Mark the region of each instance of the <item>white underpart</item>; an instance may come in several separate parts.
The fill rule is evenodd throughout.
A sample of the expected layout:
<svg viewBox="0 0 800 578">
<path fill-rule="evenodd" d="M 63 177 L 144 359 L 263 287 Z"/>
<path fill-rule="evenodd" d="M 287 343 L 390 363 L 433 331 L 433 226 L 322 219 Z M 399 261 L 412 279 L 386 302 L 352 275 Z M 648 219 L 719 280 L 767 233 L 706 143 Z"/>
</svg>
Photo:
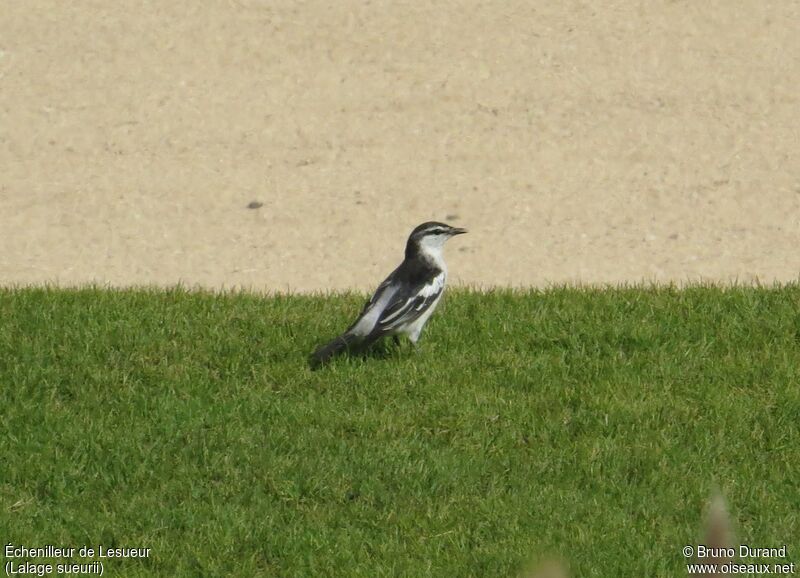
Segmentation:
<svg viewBox="0 0 800 578">
<path fill-rule="evenodd" d="M 417 343 L 422 330 L 427 321 L 433 313 L 442 297 L 443 290 L 432 304 L 431 303 L 427 310 L 415 320 L 411 323 L 397 328 L 397 333 L 406 334 L 412 343 Z M 430 284 L 425 286 L 419 295 L 427 296 L 435 294 L 443 288 L 446 280 L 446 272 L 443 270 L 440 274 L 435 277 Z"/>
</svg>

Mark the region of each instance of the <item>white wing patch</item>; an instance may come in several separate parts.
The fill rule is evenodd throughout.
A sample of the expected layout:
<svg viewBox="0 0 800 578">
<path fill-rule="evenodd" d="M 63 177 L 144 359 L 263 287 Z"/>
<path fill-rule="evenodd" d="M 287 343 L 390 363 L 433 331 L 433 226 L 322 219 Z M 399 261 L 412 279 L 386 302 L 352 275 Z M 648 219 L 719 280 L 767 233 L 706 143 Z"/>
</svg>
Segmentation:
<svg viewBox="0 0 800 578">
<path fill-rule="evenodd" d="M 411 300 L 407 300 L 405 304 L 389 315 L 380 320 L 381 324 L 387 324 L 399 316 L 406 312 L 407 307 L 409 303 L 414 300 L 412 298 Z"/>
<path fill-rule="evenodd" d="M 421 288 L 419 291 L 408 297 L 404 303 L 392 307 L 393 311 L 379 320 L 378 325 L 384 330 L 389 331 L 397 329 L 403 330 L 402 326 L 411 323 L 424 316 L 427 309 L 435 305 L 442 293 L 445 282 L 446 274 L 442 272 Z"/>
<path fill-rule="evenodd" d="M 419 294 L 420 296 L 424 296 L 426 300 L 432 296 L 440 294 L 444 286 L 446 276 L 444 272 L 440 272 L 437 276 L 432 279 L 431 282 L 423 287 Z M 422 307 L 419 305 L 418 309 Z"/>
<path fill-rule="evenodd" d="M 427 307 L 419 313 L 416 319 L 401 329 L 401 332 L 406 334 L 413 343 L 416 343 L 424 327 L 436 308 L 441 298 L 444 286 L 444 280 L 445 274 L 441 274 L 441 281 L 439 287 L 438 292 L 431 295 L 423 304 L 427 302 Z"/>
</svg>

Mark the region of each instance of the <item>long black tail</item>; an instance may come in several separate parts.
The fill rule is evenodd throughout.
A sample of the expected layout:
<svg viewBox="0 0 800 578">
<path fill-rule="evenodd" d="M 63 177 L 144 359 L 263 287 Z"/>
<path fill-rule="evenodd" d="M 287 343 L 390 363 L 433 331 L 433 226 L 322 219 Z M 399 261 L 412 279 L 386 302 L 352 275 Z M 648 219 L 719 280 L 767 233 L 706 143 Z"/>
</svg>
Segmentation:
<svg viewBox="0 0 800 578">
<path fill-rule="evenodd" d="M 317 348 L 310 357 L 309 362 L 311 369 L 317 369 L 334 357 L 357 346 L 357 338 L 351 334 L 346 332 L 338 336 L 328 343 Z"/>
</svg>

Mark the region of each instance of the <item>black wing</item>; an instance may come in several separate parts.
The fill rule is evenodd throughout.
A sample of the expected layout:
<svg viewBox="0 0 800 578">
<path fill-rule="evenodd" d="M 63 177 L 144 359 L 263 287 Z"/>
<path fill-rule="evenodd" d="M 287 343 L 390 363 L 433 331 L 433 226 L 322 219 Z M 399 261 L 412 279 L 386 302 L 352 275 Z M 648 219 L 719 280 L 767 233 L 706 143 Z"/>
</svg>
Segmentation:
<svg viewBox="0 0 800 578">
<path fill-rule="evenodd" d="M 441 269 L 421 260 L 406 260 L 384 280 L 364 307 L 356 322 L 349 328 L 348 332 L 358 332 L 357 328 L 373 307 L 380 307 L 381 311 L 373 325 L 363 334 L 364 344 L 369 343 L 394 330 L 419 318 L 440 296 L 444 288 L 445 274 Z"/>
<path fill-rule="evenodd" d="M 381 314 L 375 327 L 375 331 L 386 333 L 391 331 L 398 327 L 411 323 L 421 316 L 442 294 L 444 287 L 444 274 L 442 273 L 422 286 L 411 288 L 409 290 L 396 293 L 391 303 Z"/>
<path fill-rule="evenodd" d="M 379 337 L 413 321 L 420 317 L 442 294 L 445 282 L 445 272 L 427 262 L 416 260 L 406 260 L 389 277 L 381 286 L 371 301 L 376 303 L 380 298 L 384 285 L 397 288 L 384 307 L 371 333 L 371 337 Z"/>
</svg>

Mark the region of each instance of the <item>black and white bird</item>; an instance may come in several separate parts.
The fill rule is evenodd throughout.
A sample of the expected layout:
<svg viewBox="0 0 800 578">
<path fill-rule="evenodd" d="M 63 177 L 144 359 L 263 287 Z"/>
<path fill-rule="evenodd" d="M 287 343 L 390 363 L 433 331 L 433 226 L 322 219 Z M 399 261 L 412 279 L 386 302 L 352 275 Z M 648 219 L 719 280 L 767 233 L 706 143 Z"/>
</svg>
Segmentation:
<svg viewBox="0 0 800 578">
<path fill-rule="evenodd" d="M 424 326 L 434 311 L 443 294 L 448 271 L 443 256 L 444 244 L 453 236 L 466 233 L 465 229 L 453 227 L 443 223 L 431 221 L 417 226 L 409 236 L 405 250 L 405 259 L 379 286 L 356 320 L 344 333 L 317 349 L 311 356 L 310 365 L 316 368 L 342 352 L 363 350 L 382 337 L 405 335 L 416 345 Z"/>
</svg>

